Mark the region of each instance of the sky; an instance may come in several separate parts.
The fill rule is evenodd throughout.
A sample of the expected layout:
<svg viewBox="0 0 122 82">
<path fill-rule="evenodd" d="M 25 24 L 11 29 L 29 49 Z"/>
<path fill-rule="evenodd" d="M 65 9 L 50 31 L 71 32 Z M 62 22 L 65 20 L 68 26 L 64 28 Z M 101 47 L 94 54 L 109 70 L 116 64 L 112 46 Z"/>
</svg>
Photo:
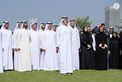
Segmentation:
<svg viewBox="0 0 122 82">
<path fill-rule="evenodd" d="M 17 21 L 24 20 L 28 20 L 30 18 L 35 18 L 35 16 L 38 20 L 38 25 L 42 22 L 48 22 L 50 21 L 54 23 L 54 24 L 58 24 L 60 22 L 60 18 L 63 16 L 68 16 L 70 20 L 71 19 L 77 17 L 84 17 L 88 16 L 91 18 L 89 19 L 93 21 L 92 27 L 93 27 L 102 23 L 105 21 L 105 15 L 104 8 L 108 6 L 112 6 L 114 4 L 112 3 L 119 2 L 121 6 L 122 4 L 122 0 L 0 0 L 0 11 L 1 9 L 0 16 L 0 24 L 2 24 L 2 21 L 6 21 L 6 20 L 10 22 L 10 29 L 13 30 L 15 28 L 16 24 Z M 122 7 L 121 9 L 121 15 L 122 13 Z M 122 19 L 122 14 L 121 17 Z"/>
</svg>

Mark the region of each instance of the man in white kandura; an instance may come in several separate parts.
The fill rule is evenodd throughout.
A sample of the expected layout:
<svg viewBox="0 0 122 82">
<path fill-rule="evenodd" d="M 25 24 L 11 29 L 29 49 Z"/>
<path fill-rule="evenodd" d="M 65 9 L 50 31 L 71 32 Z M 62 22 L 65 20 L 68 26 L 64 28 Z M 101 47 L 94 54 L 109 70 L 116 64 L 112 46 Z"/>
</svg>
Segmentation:
<svg viewBox="0 0 122 82">
<path fill-rule="evenodd" d="M 14 50 L 14 70 L 17 71 L 18 65 L 18 58 L 19 52 L 18 43 L 19 45 L 18 40 L 18 35 L 21 29 L 21 25 L 22 23 L 21 22 L 17 22 L 17 24 L 14 30 L 13 37 L 12 36 L 13 40 L 12 47 Z"/>
<path fill-rule="evenodd" d="M 69 25 L 69 28 L 72 28 L 72 51 L 73 59 L 72 57 L 73 61 L 73 70 L 79 70 L 79 55 L 80 41 L 79 30 L 77 29 L 75 20 L 71 20 L 68 25 Z"/>
<path fill-rule="evenodd" d="M 1 28 L 0 31 L 0 73 L 3 73 L 3 61 L 2 48 L 2 37 Z"/>
<path fill-rule="evenodd" d="M 3 22 L 3 25 L 1 29 L 2 35 L 2 50 L 3 60 L 3 64 L 4 70 L 13 70 L 13 63 L 12 50 L 12 34 L 11 30 L 8 30 L 9 26 L 9 22 L 8 21 L 4 21 L 6 22 Z"/>
<path fill-rule="evenodd" d="M 56 34 L 57 27 L 60 27 L 57 25 L 53 25 L 53 30 L 55 33 Z M 57 55 L 58 65 L 59 67 L 59 53 L 60 52 L 56 51 Z M 56 45 L 57 43 L 57 36 L 56 38 Z"/>
<path fill-rule="evenodd" d="M 47 30 L 45 32 L 45 53 L 44 66 L 44 70 L 49 71 L 51 71 L 58 70 L 58 64 L 56 50 L 56 35 L 54 31 L 52 29 L 52 24 L 53 23 L 49 22 L 47 24 Z"/>
<path fill-rule="evenodd" d="M 40 30 L 39 29 L 40 41 L 40 48 L 41 52 L 40 53 L 40 70 L 44 70 L 44 64 L 45 52 L 44 46 L 45 42 L 45 37 L 44 39 L 45 33 L 45 28 L 46 24 L 45 23 L 41 23 Z"/>
<path fill-rule="evenodd" d="M 59 70 L 61 74 L 67 74 L 71 75 L 73 73 L 73 69 L 72 66 L 73 68 L 72 63 L 72 32 L 71 28 L 68 28 L 67 25 L 68 21 L 68 17 L 62 17 L 60 25 L 57 29 L 57 50 L 59 53 L 60 58 L 59 56 L 60 61 L 59 59 L 60 63 L 59 61 Z"/>
<path fill-rule="evenodd" d="M 17 71 L 21 72 L 30 71 L 31 71 L 31 61 L 30 48 L 30 38 L 29 34 L 30 34 L 28 29 L 28 25 L 27 21 L 24 21 L 22 26 L 22 30 L 19 32 L 19 37 L 18 35 L 19 41 L 18 39 L 19 43 L 19 48 L 20 52 L 19 50 L 18 63 L 18 67 Z"/>
<path fill-rule="evenodd" d="M 30 28 L 30 32 L 31 46 L 31 66 L 32 70 L 40 70 L 40 66 L 39 68 L 40 64 L 39 62 L 40 60 L 40 40 L 39 39 L 40 35 L 39 37 L 39 32 L 37 28 L 37 23 L 32 23 L 34 24 L 31 24 Z"/>
</svg>

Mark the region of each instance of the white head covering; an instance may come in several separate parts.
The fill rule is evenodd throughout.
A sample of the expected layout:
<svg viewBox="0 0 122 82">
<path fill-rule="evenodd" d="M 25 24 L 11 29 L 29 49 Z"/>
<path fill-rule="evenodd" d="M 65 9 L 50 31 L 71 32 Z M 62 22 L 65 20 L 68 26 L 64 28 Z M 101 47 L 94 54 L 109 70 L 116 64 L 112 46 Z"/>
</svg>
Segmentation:
<svg viewBox="0 0 122 82">
<path fill-rule="evenodd" d="M 13 30 L 17 30 L 18 28 L 19 23 L 17 23 L 15 29 Z"/>
<path fill-rule="evenodd" d="M 19 26 L 20 23 L 22 23 L 21 20 L 19 23 L 18 21 L 14 30 L 17 30 Z M 20 29 L 21 29 L 21 28 L 20 27 Z"/>
<path fill-rule="evenodd" d="M 114 29 L 115 28 L 111 27 L 107 29 L 109 30 L 108 31 L 111 29 L 114 31 Z"/>
<path fill-rule="evenodd" d="M 62 25 L 63 20 L 68 19 L 68 17 L 67 16 L 63 16 L 61 19 L 61 23 L 60 21 L 59 26 Z"/>
<path fill-rule="evenodd" d="M 46 25 L 45 30 L 47 30 L 50 23 L 51 25 L 52 23 L 53 22 L 48 22 Z"/>
<path fill-rule="evenodd" d="M 110 29 L 113 29 L 113 27 L 110 27 Z"/>
<path fill-rule="evenodd" d="M 32 30 L 32 25 L 37 24 L 36 22 L 31 24 L 30 25 L 30 30 Z M 37 29 L 35 30 L 38 30 L 38 26 Z"/>
<path fill-rule="evenodd" d="M 23 26 L 25 22 L 28 22 L 25 20 L 23 21 L 22 22 L 21 29 L 23 29 Z M 29 29 L 29 28 L 28 27 L 28 29 Z"/>
<path fill-rule="evenodd" d="M 46 24 L 45 29 L 46 31 L 48 28 L 48 24 Z"/>
<path fill-rule="evenodd" d="M 21 24 L 21 29 L 23 29 L 23 25 L 24 23 Z"/>
<path fill-rule="evenodd" d="M 60 24 L 59 22 L 59 26 L 63 24 L 62 23 L 64 19 L 61 19 Z"/>
<path fill-rule="evenodd" d="M 42 25 L 46 25 L 46 23 L 41 23 L 40 28 L 37 30 L 42 30 Z"/>
<path fill-rule="evenodd" d="M 59 25 L 55 24 L 54 23 L 52 27 L 54 27 L 55 25 L 56 29 L 56 31 L 58 26 L 59 28 Z M 53 28 L 52 29 L 54 32 Z"/>
<path fill-rule="evenodd" d="M 68 27 L 71 27 L 72 28 L 70 25 L 72 21 L 74 21 L 76 20 L 71 20 L 70 22 L 69 20 Z M 78 28 L 76 26 L 76 22 L 75 23 L 74 28 Z"/>
<path fill-rule="evenodd" d="M 69 25 L 71 24 L 71 20 L 68 24 L 68 27 L 72 27 Z"/>
<path fill-rule="evenodd" d="M 2 25 L 1 29 L 3 29 L 5 24 L 10 23 L 8 21 L 4 21 Z"/>
</svg>

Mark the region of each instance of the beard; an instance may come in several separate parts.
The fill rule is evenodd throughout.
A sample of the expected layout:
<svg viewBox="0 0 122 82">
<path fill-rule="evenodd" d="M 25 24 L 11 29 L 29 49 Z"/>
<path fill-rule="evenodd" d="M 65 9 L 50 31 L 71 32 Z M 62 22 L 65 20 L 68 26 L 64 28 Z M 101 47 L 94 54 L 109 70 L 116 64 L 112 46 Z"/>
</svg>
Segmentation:
<svg viewBox="0 0 122 82">
<path fill-rule="evenodd" d="M 27 29 L 28 27 L 29 26 L 24 26 L 22 27 Z"/>
</svg>

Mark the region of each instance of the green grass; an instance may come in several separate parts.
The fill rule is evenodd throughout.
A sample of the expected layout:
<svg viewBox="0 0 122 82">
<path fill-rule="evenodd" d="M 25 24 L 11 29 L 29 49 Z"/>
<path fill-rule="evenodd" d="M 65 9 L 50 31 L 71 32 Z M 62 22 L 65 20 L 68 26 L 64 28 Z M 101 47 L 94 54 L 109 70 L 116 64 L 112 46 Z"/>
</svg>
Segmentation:
<svg viewBox="0 0 122 82">
<path fill-rule="evenodd" d="M 88 70 L 82 70 L 78 71 L 75 71 L 73 75 L 61 75 L 57 72 L 55 71 L 51 72 L 47 71 L 39 71 L 25 72 L 21 72 L 9 71 L 4 72 L 6 73 L 0 74 L 0 82 L 122 82 L 122 70 L 112 70 L 104 71 Z"/>
</svg>

